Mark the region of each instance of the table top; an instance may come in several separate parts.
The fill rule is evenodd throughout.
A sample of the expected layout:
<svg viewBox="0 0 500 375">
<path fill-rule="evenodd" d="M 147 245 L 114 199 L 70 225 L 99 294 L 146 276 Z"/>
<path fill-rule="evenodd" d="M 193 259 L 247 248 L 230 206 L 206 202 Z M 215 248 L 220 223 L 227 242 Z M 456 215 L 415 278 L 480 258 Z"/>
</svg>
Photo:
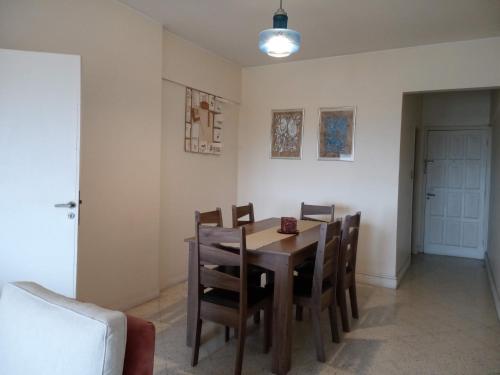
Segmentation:
<svg viewBox="0 0 500 375">
<path fill-rule="evenodd" d="M 316 245 L 319 239 L 320 222 L 318 225 L 300 232 L 296 235 L 287 237 L 263 246 L 257 249 L 253 250 L 248 249 L 248 252 L 257 254 L 260 253 L 271 253 L 276 255 L 287 256 L 296 255 L 309 248 Z M 279 226 L 281 221 L 280 218 L 269 218 L 245 225 L 246 232 L 247 236 L 273 227 Z M 185 238 L 185 242 L 190 242 L 195 240 L 195 237 Z"/>
</svg>

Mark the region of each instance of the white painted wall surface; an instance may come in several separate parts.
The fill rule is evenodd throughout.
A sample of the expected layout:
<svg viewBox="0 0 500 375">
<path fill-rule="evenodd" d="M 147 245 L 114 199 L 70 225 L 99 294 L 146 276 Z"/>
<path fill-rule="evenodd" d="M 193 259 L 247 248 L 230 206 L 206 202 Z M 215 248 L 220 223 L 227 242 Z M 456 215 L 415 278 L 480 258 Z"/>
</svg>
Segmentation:
<svg viewBox="0 0 500 375">
<path fill-rule="evenodd" d="M 187 278 L 188 251 L 184 239 L 194 235 L 194 210 L 206 211 L 221 207 L 223 211 L 225 226 L 231 226 L 231 205 L 236 202 L 237 162 L 238 154 L 237 137 L 239 105 L 232 103 L 224 103 L 223 153 L 219 156 L 188 153 L 184 152 L 185 96 L 185 86 L 164 80 L 163 85 L 163 114 L 161 168 L 161 216 L 160 239 L 160 287 L 164 288 Z M 165 31 L 164 36 L 164 77 L 186 85 L 228 98 L 233 101 L 239 101 L 241 88 L 241 68 Z"/>
<path fill-rule="evenodd" d="M 0 4 L 0 48 L 22 49 L 82 55 L 81 189 L 82 199 L 79 239 L 78 298 L 109 307 L 124 309 L 156 296 L 158 292 L 158 255 L 160 187 L 161 93 L 162 30 L 161 26 L 115 1 L 89 0 L 83 1 L 43 0 L 3 0 Z"/>
<path fill-rule="evenodd" d="M 422 123 L 424 127 L 468 127 L 485 126 L 489 125 L 490 117 L 490 92 L 486 90 L 478 91 L 465 91 L 457 92 L 429 93 L 423 95 Z"/>
<path fill-rule="evenodd" d="M 500 90 L 496 90 L 492 96 L 492 109 L 491 113 L 492 129 L 492 160 L 491 169 L 490 212 L 489 235 L 489 240 L 487 254 L 487 259 L 489 264 L 490 278 L 494 294 L 499 318 L 500 320 L 500 230 L 500 140 Z"/>
<path fill-rule="evenodd" d="M 396 275 L 404 273 L 409 265 L 411 259 L 412 221 L 413 196 L 414 180 L 415 142 L 416 129 L 422 118 L 422 95 L 404 95 L 403 100 L 401 127 L 400 154 L 398 204 L 397 240 Z"/>
<path fill-rule="evenodd" d="M 257 219 L 267 216 L 298 215 L 300 201 L 322 203 L 333 202 L 340 208 L 339 212 L 353 212 L 360 209 L 363 213 L 358 262 L 359 279 L 389 286 L 396 286 L 396 241 L 402 96 L 404 92 L 496 86 L 500 85 L 500 38 L 433 45 L 248 68 L 243 69 L 243 88 L 239 130 L 238 202 L 254 201 Z M 316 160 L 318 107 L 357 105 L 356 154 L 354 163 Z M 270 124 L 270 109 L 305 108 L 303 158 L 299 161 L 269 159 Z"/>
<path fill-rule="evenodd" d="M 237 64 L 223 58 L 208 50 L 202 48 L 197 45 L 178 36 L 164 29 L 163 36 L 163 78 L 175 81 L 176 82 L 229 99 L 236 102 L 240 102 L 241 98 L 241 67 Z"/>
</svg>

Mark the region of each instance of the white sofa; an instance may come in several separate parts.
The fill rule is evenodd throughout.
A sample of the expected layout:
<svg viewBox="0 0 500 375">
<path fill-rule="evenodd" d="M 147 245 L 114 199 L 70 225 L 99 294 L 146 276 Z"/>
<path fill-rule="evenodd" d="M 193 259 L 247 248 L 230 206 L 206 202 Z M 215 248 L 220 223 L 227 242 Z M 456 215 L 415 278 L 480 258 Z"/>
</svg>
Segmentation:
<svg viewBox="0 0 500 375">
<path fill-rule="evenodd" d="M 126 317 L 123 313 L 104 309 L 94 305 L 79 302 L 56 294 L 34 283 L 20 282 L 4 285 L 0 301 L 0 375 L 122 375 L 126 343 L 127 327 Z"/>
</svg>

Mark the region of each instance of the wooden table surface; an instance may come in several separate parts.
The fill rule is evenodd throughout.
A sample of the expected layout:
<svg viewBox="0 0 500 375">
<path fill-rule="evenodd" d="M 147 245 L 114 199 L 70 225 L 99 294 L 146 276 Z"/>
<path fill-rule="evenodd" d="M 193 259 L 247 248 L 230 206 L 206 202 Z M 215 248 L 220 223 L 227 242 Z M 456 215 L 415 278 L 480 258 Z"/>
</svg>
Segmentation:
<svg viewBox="0 0 500 375">
<path fill-rule="evenodd" d="M 292 330 L 293 308 L 293 272 L 295 267 L 314 254 L 319 237 L 319 225 L 302 232 L 295 236 L 285 238 L 255 250 L 248 250 L 248 264 L 257 265 L 275 272 L 274 282 L 273 321 L 272 372 L 278 374 L 285 374 L 291 369 Z M 194 341 L 194 331 L 196 317 L 193 310 L 196 303 L 195 287 L 191 281 L 197 266 L 194 262 L 195 241 L 193 237 L 185 240 L 189 243 L 189 254 L 187 320 L 187 345 L 191 346 Z M 245 225 L 247 235 L 280 225 L 280 218 L 272 218 Z"/>
</svg>

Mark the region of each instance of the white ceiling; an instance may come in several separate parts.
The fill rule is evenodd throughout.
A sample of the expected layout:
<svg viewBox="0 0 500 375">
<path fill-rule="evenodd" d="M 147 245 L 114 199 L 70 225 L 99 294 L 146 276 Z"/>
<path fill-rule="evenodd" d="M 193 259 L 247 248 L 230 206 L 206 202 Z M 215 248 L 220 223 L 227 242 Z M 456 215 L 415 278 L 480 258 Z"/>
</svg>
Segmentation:
<svg viewBox="0 0 500 375">
<path fill-rule="evenodd" d="M 303 42 L 301 52 L 285 60 L 306 59 L 434 43 L 481 38 L 500 35 L 500 0 L 284 0 L 283 6 L 289 15 L 289 27 L 302 33 Z M 159 21 L 170 31 L 243 66 L 257 65 L 283 61 L 283 59 L 273 59 L 261 54 L 257 46 L 258 32 L 271 27 L 273 14 L 280 4 L 277 0 L 121 0 L 120 1 Z"/>
</svg>

